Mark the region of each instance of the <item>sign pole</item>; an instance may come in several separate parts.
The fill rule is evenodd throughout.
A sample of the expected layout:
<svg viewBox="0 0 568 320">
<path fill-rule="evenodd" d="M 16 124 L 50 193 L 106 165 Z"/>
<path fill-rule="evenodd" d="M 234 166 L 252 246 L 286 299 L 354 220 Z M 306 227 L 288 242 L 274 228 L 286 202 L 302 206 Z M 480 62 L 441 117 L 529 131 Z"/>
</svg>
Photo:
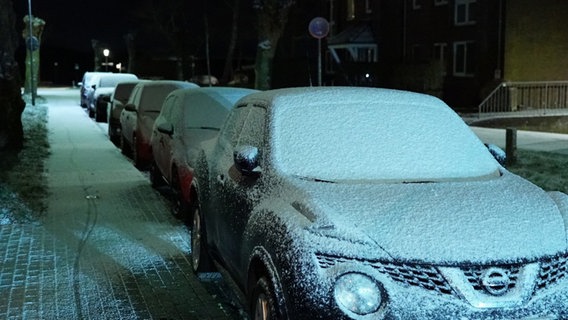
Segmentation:
<svg viewBox="0 0 568 320">
<path fill-rule="evenodd" d="M 320 17 L 316 17 L 310 21 L 308 28 L 310 35 L 318 40 L 318 86 L 322 86 L 322 58 L 321 39 L 327 36 L 329 32 L 329 24 L 325 18 Z"/>
</svg>

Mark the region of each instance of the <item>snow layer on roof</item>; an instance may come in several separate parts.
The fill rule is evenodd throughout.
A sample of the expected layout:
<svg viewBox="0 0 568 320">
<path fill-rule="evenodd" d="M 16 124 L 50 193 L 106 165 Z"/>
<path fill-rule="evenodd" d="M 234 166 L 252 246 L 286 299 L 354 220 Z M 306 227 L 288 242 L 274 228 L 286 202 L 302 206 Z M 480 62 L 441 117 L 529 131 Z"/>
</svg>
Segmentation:
<svg viewBox="0 0 568 320">
<path fill-rule="evenodd" d="M 334 181 L 341 180 L 379 180 L 410 181 L 472 178 L 497 175 L 499 165 L 476 136 L 456 114 L 440 100 L 431 96 L 399 91 L 368 88 L 308 88 L 302 89 L 277 90 L 257 97 L 270 101 L 268 108 L 272 108 L 271 136 L 274 166 L 286 174 Z"/>
</svg>

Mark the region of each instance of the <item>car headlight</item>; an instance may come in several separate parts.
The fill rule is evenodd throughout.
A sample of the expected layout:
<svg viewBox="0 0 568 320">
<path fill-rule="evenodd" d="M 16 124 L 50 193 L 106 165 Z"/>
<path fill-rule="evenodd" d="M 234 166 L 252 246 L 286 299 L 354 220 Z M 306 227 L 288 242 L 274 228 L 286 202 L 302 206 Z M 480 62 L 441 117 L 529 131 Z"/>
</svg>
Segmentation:
<svg viewBox="0 0 568 320">
<path fill-rule="evenodd" d="M 375 312 L 378 309 L 382 302 L 382 294 L 381 289 L 375 280 L 366 275 L 359 273 L 347 273 L 340 276 L 335 283 L 334 296 L 336 302 L 341 308 L 360 315 L 364 315 Z"/>
</svg>

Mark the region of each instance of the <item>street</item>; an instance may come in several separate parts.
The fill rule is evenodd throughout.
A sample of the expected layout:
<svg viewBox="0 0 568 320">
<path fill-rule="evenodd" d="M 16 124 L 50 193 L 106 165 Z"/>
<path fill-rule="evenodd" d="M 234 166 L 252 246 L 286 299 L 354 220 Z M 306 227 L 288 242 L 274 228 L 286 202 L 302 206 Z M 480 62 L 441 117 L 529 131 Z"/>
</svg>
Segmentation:
<svg viewBox="0 0 568 320">
<path fill-rule="evenodd" d="M 107 138 L 105 125 L 94 123 L 79 105 L 79 92 L 75 89 L 62 88 L 58 89 L 41 89 L 39 94 L 47 100 L 50 155 L 46 163 L 49 192 L 48 209 L 42 220 L 35 223 L 6 225 L 0 226 L 0 258 L 3 263 L 0 270 L 0 319 L 239 319 L 242 309 L 232 299 L 218 274 L 210 274 L 205 281 L 201 281 L 193 274 L 190 262 L 190 238 L 185 225 L 170 215 L 170 203 L 150 186 L 147 176 L 135 168 Z"/>
</svg>

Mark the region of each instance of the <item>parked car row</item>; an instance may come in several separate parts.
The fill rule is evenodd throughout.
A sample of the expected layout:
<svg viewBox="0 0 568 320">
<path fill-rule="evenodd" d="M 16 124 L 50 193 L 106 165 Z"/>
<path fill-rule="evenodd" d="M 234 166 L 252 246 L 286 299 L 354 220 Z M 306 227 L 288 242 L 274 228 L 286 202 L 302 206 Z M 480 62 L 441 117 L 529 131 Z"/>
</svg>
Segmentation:
<svg viewBox="0 0 568 320">
<path fill-rule="evenodd" d="M 127 81 L 132 81 L 138 79 L 137 75 L 126 73 L 91 73 L 91 74 L 81 96 L 83 99 L 81 104 L 87 111 L 90 117 L 94 117 L 97 122 L 107 122 L 107 103 L 111 94 L 119 83 Z"/>
<path fill-rule="evenodd" d="M 280 89 L 261 92 L 247 89 L 187 86 L 166 93 L 159 108 L 156 97 L 148 110 L 135 97 L 135 91 L 153 82 L 140 82 L 135 88 L 121 115 L 134 111 L 138 119 L 146 109 L 154 115 L 127 130 L 121 116 L 123 144 L 133 148 L 141 141 L 149 144 L 137 150 L 135 165 L 150 162 L 150 180 L 154 186 L 166 185 L 174 191 L 177 216 L 189 214 L 191 238 L 191 260 L 195 272 L 209 272 L 221 267 L 246 300 L 252 319 L 563 319 L 568 317 L 568 195 L 558 192 L 547 192 L 508 171 L 458 116 L 442 100 L 423 94 L 374 88 L 333 87 Z M 130 139 L 125 135 L 142 136 L 134 131 L 146 131 L 144 138 Z"/>
</svg>

